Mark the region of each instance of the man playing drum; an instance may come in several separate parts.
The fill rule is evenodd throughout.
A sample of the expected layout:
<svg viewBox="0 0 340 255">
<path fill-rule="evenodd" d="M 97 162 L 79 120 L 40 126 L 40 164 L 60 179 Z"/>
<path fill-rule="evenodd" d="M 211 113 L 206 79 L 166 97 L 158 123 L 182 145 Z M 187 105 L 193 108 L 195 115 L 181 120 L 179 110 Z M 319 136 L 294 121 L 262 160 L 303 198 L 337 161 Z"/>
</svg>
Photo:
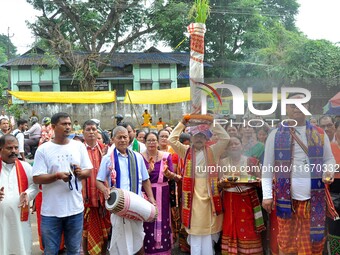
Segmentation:
<svg viewBox="0 0 340 255">
<path fill-rule="evenodd" d="M 97 188 L 102 191 L 106 200 L 110 198 L 110 189 L 104 185 L 105 180 L 109 182 L 109 187 L 115 187 L 142 195 L 141 188 L 143 187 L 147 195 L 150 202 L 156 206 L 156 203 L 152 191 L 148 173 L 145 164 L 141 155 L 132 151 L 127 148 L 129 144 L 129 138 L 127 129 L 121 126 L 117 126 L 113 131 L 113 140 L 115 144 L 115 148 L 112 153 L 110 153 L 103 157 L 97 177 Z M 143 222 L 120 217 L 112 213 L 111 215 L 112 233 L 110 249 L 110 254 L 143 254 L 143 243 L 144 237 Z"/>
</svg>

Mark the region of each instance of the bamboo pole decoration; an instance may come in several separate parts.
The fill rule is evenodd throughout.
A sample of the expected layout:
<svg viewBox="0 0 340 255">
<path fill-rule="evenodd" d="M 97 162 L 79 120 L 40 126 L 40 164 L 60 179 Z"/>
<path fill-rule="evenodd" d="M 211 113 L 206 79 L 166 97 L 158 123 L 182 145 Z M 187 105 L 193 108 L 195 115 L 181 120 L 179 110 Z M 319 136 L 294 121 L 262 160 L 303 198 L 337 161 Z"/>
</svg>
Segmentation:
<svg viewBox="0 0 340 255">
<path fill-rule="evenodd" d="M 189 16 L 194 17 L 196 23 L 191 23 L 187 28 L 191 38 L 190 43 L 190 61 L 189 70 L 191 93 L 191 112 L 197 114 L 201 113 L 201 91 L 197 87 L 198 82 L 204 83 L 204 68 L 203 64 L 204 58 L 204 35 L 206 31 L 205 23 L 210 13 L 209 0 L 195 0 L 193 6 L 190 11 Z"/>
</svg>

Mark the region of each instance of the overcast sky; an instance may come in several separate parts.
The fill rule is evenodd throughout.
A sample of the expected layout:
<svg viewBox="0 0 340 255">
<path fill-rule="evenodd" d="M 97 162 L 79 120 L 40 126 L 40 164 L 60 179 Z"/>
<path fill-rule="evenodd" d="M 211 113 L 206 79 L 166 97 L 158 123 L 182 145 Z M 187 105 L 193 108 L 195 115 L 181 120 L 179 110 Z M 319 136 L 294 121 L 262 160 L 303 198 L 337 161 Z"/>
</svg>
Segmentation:
<svg viewBox="0 0 340 255">
<path fill-rule="evenodd" d="M 297 17 L 297 25 L 303 33 L 304 32 L 310 39 L 326 39 L 335 42 L 340 42 L 340 32 L 339 27 L 340 21 L 340 17 L 337 13 L 340 9 L 340 0 L 298 0 L 300 7 L 300 11 Z M 39 12 L 35 11 L 25 0 L 0 0 L 0 15 L 1 19 L 0 24 L 0 34 L 7 34 L 8 26 L 10 29 L 10 33 L 11 39 L 20 54 L 21 54 L 28 50 L 34 41 L 34 38 L 31 34 L 30 30 L 26 28 L 25 20 L 29 20 L 32 21 Z"/>
</svg>

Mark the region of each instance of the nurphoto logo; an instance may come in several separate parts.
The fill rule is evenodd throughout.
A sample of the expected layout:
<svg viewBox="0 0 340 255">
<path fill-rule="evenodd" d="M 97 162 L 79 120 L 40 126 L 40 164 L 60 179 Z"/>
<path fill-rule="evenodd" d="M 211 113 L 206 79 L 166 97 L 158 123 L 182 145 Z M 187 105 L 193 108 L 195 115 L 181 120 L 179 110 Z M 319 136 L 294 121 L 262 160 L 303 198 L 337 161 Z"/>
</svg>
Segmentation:
<svg viewBox="0 0 340 255">
<path fill-rule="evenodd" d="M 306 108 L 304 105 L 310 101 L 311 97 L 311 93 L 307 89 L 295 87 L 283 87 L 281 90 L 281 115 L 286 116 L 286 105 L 295 105 L 295 107 L 301 110 L 301 112 L 308 116 L 312 115 Z M 213 89 L 210 89 L 221 104 L 221 98 L 216 89 L 228 89 L 232 95 L 232 114 L 237 115 L 245 115 L 245 96 L 242 90 L 238 86 L 227 84 L 215 84 Z M 270 109 L 262 110 L 257 109 L 254 107 L 253 92 L 253 88 L 248 87 L 247 92 L 247 103 L 249 112 L 256 116 L 267 116 L 273 114 L 277 110 L 279 101 L 278 98 L 278 88 L 272 88 L 272 102 Z M 238 122 L 232 120 L 220 119 L 215 119 L 213 124 L 224 124 L 239 125 L 255 127 L 260 127 L 264 125 L 265 121 L 259 118 L 255 119 L 245 120 Z M 206 90 L 201 90 L 201 110 L 202 114 L 207 114 L 207 96 L 212 96 L 212 92 L 208 94 Z M 296 121 L 291 119 L 285 119 L 280 122 L 284 126 L 296 126 Z M 288 93 L 296 93 L 305 95 L 305 98 L 287 98 Z M 266 122 L 273 127 L 281 119 L 267 119 Z"/>
</svg>

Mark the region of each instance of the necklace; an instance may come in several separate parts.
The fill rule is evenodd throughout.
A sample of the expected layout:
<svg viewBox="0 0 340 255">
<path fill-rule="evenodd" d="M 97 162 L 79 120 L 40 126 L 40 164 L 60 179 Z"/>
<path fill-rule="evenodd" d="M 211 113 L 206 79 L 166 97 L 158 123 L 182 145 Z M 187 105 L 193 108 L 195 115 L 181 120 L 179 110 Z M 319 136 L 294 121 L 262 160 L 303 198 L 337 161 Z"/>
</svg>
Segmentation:
<svg viewBox="0 0 340 255">
<path fill-rule="evenodd" d="M 155 156 L 150 156 L 148 151 L 146 149 L 146 154 L 149 162 L 151 161 L 149 160 Z M 155 154 L 156 158 L 154 162 L 157 162 L 158 160 L 158 155 L 159 153 L 157 149 L 156 156 Z"/>
</svg>

